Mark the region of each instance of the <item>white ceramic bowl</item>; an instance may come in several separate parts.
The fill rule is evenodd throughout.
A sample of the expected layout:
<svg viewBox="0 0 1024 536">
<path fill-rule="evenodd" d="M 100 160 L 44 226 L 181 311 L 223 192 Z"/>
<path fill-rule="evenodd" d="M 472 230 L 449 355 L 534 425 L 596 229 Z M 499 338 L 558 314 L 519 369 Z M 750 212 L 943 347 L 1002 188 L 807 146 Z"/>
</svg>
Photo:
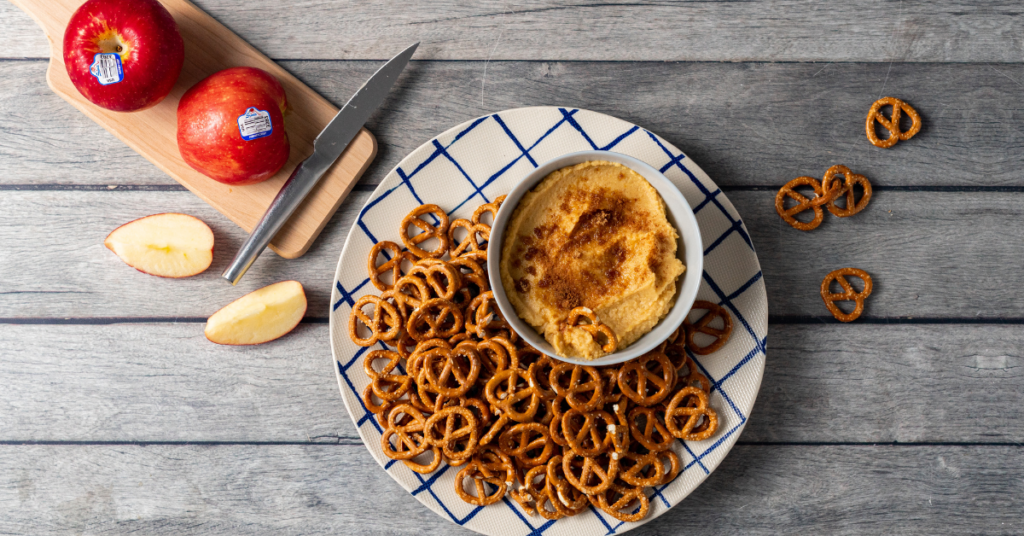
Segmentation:
<svg viewBox="0 0 1024 536">
<path fill-rule="evenodd" d="M 491 228 L 488 261 L 489 282 L 500 310 L 516 332 L 530 344 L 542 352 L 559 360 L 581 365 L 600 366 L 622 363 L 648 352 L 666 339 L 681 325 L 695 300 L 703 270 L 703 247 L 700 231 L 693 211 L 679 190 L 661 173 L 649 165 L 635 158 L 614 152 L 593 150 L 567 154 L 548 161 L 523 178 L 509 193 L 495 217 Z M 665 203 L 669 221 L 679 232 L 678 252 L 687 268 L 677 283 L 676 303 L 665 317 L 648 333 L 625 348 L 594 360 L 558 356 L 551 345 L 531 326 L 521 319 L 508 299 L 501 281 L 500 261 L 506 227 L 522 197 L 552 172 L 565 167 L 593 160 L 609 161 L 627 166 L 641 175 L 658 191 Z"/>
</svg>

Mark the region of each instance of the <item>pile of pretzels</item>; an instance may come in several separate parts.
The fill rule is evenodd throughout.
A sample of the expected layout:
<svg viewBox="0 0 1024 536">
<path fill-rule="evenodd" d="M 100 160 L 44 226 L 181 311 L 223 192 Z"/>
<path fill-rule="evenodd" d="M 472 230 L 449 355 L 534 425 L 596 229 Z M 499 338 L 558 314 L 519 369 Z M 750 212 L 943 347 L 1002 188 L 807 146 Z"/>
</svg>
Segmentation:
<svg viewBox="0 0 1024 536">
<path fill-rule="evenodd" d="M 364 369 L 370 381 L 361 398 L 384 429 L 380 443 L 385 455 L 420 473 L 433 473 L 443 462 L 458 468 L 454 491 L 467 503 L 483 506 L 499 502 L 508 494 L 527 514 L 556 519 L 581 513 L 591 505 L 622 521 L 642 520 L 650 510 L 646 488 L 670 483 L 680 471 L 680 458 L 671 448 L 677 439 L 697 442 L 714 436 L 719 418 L 708 402 L 712 386 L 687 353 L 710 354 L 725 344 L 731 331 L 731 319 L 723 307 L 704 301 L 693 306 L 709 312 L 692 324 L 687 323 L 654 350 L 621 365 L 602 367 L 580 366 L 552 359 L 530 346 L 511 329 L 495 303 L 486 272 L 487 241 L 490 229 L 483 217 L 497 212 L 503 197 L 479 207 L 470 220 L 450 220 L 436 204 L 419 206 L 403 220 L 400 233 L 405 249 L 392 242 L 376 243 L 367 262 L 370 280 L 382 293 L 357 299 L 349 319 L 349 333 L 355 344 L 374 348 L 364 357 Z M 701 346 L 693 341 L 697 334 L 714 342 Z M 720 317 L 724 328 L 710 327 Z M 413 226 L 422 232 L 409 234 Z"/>
</svg>

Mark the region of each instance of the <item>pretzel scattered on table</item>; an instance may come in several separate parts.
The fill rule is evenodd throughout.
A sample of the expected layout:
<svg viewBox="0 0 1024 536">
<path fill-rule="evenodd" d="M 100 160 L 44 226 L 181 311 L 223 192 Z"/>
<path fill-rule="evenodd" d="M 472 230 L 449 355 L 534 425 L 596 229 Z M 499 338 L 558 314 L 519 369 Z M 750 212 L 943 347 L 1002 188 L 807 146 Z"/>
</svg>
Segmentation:
<svg viewBox="0 0 1024 536">
<path fill-rule="evenodd" d="M 798 177 L 785 184 L 778 192 L 775 198 L 775 207 L 777 212 L 784 221 L 798 230 L 809 231 L 818 227 L 824 219 L 823 205 L 836 217 L 848 217 L 860 212 L 865 208 L 871 199 L 872 189 L 870 182 L 862 175 L 853 174 L 846 166 L 834 165 L 827 170 L 822 181 L 806 176 Z M 795 216 L 807 210 L 813 211 L 813 218 L 807 222 L 800 221 Z M 796 191 L 801 187 L 810 187 L 815 194 L 810 198 Z M 855 185 L 860 185 L 864 192 L 858 202 L 855 198 Z M 845 206 L 841 208 L 836 205 L 836 201 L 845 195 Z M 789 208 L 785 207 L 787 198 L 796 201 L 796 205 Z M 837 175 L 843 175 L 845 182 L 837 180 Z"/>
<path fill-rule="evenodd" d="M 857 319 L 863 312 L 865 300 L 872 293 L 872 277 L 866 272 L 857 268 L 841 268 L 826 275 L 820 287 L 820 294 L 826 306 L 835 318 L 843 322 L 850 322 Z M 853 275 L 864 281 L 864 289 L 857 293 L 845 277 Z M 839 301 L 855 301 L 855 309 L 850 313 L 844 313 L 835 303 Z M 829 288 L 833 280 L 837 281 L 843 289 L 843 293 L 832 293 Z"/>
<path fill-rule="evenodd" d="M 885 97 L 874 102 L 869 110 L 866 121 L 866 133 L 869 140 L 875 147 L 886 148 L 892 147 L 899 141 L 907 141 L 920 131 L 922 125 L 920 116 L 916 110 L 904 101 L 893 97 Z M 912 126 L 906 131 L 901 131 L 899 125 L 902 113 L 906 113 L 912 119 Z M 889 136 L 884 140 L 878 138 L 875 128 L 876 121 L 889 132 Z M 881 108 L 888 105 L 892 107 L 891 117 L 887 119 L 881 112 Z"/>
<path fill-rule="evenodd" d="M 380 242 L 371 250 L 367 271 L 380 296 L 364 295 L 355 302 L 349 320 L 350 338 L 361 346 L 381 345 L 364 356 L 364 369 L 370 381 L 360 400 L 382 425 L 381 447 L 385 455 L 424 475 L 436 471 L 442 461 L 461 468 L 456 476 L 456 492 L 465 502 L 480 506 L 495 504 L 508 494 L 528 514 L 553 519 L 576 515 L 593 506 L 624 522 L 642 520 L 649 511 L 648 487 L 669 484 L 681 470 L 678 456 L 670 449 L 678 439 L 710 438 L 717 430 L 717 416 L 708 403 L 711 384 L 686 352 L 708 353 L 708 347 L 691 346 L 687 328 L 717 336 L 716 348 L 723 345 L 732 322 L 727 312 L 713 309 L 693 326 L 681 328 L 659 347 L 621 366 L 598 367 L 580 366 L 551 359 L 523 341 L 501 315 L 488 284 L 486 239 L 490 231 L 482 216 L 496 215 L 503 197 L 477 208 L 470 220 L 451 220 L 437 205 L 420 206 L 403 219 L 400 234 L 407 251 L 392 242 Z M 579 309 L 569 323 L 616 344 L 614 334 L 589 310 Z M 707 326 L 718 315 L 726 319 L 725 335 Z M 462 227 L 470 234 L 458 242 L 452 229 Z M 418 246 L 432 237 L 440 243 L 431 250 Z M 420 218 L 432 213 L 436 225 Z M 409 236 L 411 226 L 423 231 Z M 392 283 L 381 279 L 390 272 Z M 584 316 L 590 323 L 576 324 Z"/>
</svg>

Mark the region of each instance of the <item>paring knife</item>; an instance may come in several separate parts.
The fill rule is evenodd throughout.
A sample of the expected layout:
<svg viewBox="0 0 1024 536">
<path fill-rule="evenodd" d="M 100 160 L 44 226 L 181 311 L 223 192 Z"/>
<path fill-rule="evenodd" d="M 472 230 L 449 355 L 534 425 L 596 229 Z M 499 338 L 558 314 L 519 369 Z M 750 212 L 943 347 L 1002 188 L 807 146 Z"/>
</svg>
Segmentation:
<svg viewBox="0 0 1024 536">
<path fill-rule="evenodd" d="M 236 284 L 283 226 L 323 175 L 337 159 L 360 130 L 368 119 L 384 100 L 395 82 L 408 63 L 419 43 L 417 42 L 391 59 L 374 73 L 338 112 L 314 141 L 314 150 L 312 155 L 298 165 L 279 192 L 262 218 L 222 275 L 229 283 Z"/>
</svg>

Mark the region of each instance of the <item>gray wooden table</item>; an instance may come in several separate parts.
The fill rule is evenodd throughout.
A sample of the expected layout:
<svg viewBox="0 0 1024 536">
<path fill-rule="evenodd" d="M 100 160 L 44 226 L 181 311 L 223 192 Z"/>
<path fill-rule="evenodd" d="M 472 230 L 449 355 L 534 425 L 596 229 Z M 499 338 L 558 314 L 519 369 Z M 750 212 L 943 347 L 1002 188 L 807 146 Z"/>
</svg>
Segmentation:
<svg viewBox="0 0 1024 536">
<path fill-rule="evenodd" d="M 380 155 L 305 258 L 288 262 L 267 252 L 237 289 L 217 277 L 244 237 L 238 228 L 46 89 L 47 43 L 28 16 L 0 2 L 0 352 L 0 533 L 177 534 L 466 533 L 414 501 L 373 462 L 347 416 L 330 365 L 327 314 L 334 265 L 356 212 L 387 171 L 419 144 L 455 124 L 489 112 L 529 105 L 563 105 L 605 112 L 642 125 L 682 148 L 719 183 L 745 219 L 764 269 L 772 317 L 764 382 L 749 424 L 725 462 L 687 500 L 636 533 L 743 534 L 1019 534 L 1024 532 L 1024 331 L 1024 7 L 1018 2 L 815 1 L 574 3 L 552 0 L 521 2 L 278 2 L 267 0 L 201 0 L 202 7 L 335 103 L 341 104 L 381 62 L 416 39 L 424 43 L 393 94 L 368 125 L 380 141 Z M 180 282 L 146 276 L 127 267 L 101 245 L 106 233 L 130 219 L 165 211 L 189 212 L 212 225 L 218 246 L 212 269 Z M 206 316 L 244 292 L 288 277 L 300 280 L 310 295 L 309 317 L 290 336 L 252 349 L 215 346 L 202 337 Z M 811 234 L 783 225 L 772 208 L 776 188 L 799 174 L 817 176 L 839 162 L 871 178 L 876 194 L 866 212 L 847 220 L 830 219 Z M 816 292 L 825 272 L 852 265 L 873 273 L 876 287 L 863 318 L 848 326 L 832 321 Z M 914 104 L 925 122 L 919 136 L 888 151 L 866 142 L 862 123 L 871 101 L 889 94 Z"/>
</svg>

